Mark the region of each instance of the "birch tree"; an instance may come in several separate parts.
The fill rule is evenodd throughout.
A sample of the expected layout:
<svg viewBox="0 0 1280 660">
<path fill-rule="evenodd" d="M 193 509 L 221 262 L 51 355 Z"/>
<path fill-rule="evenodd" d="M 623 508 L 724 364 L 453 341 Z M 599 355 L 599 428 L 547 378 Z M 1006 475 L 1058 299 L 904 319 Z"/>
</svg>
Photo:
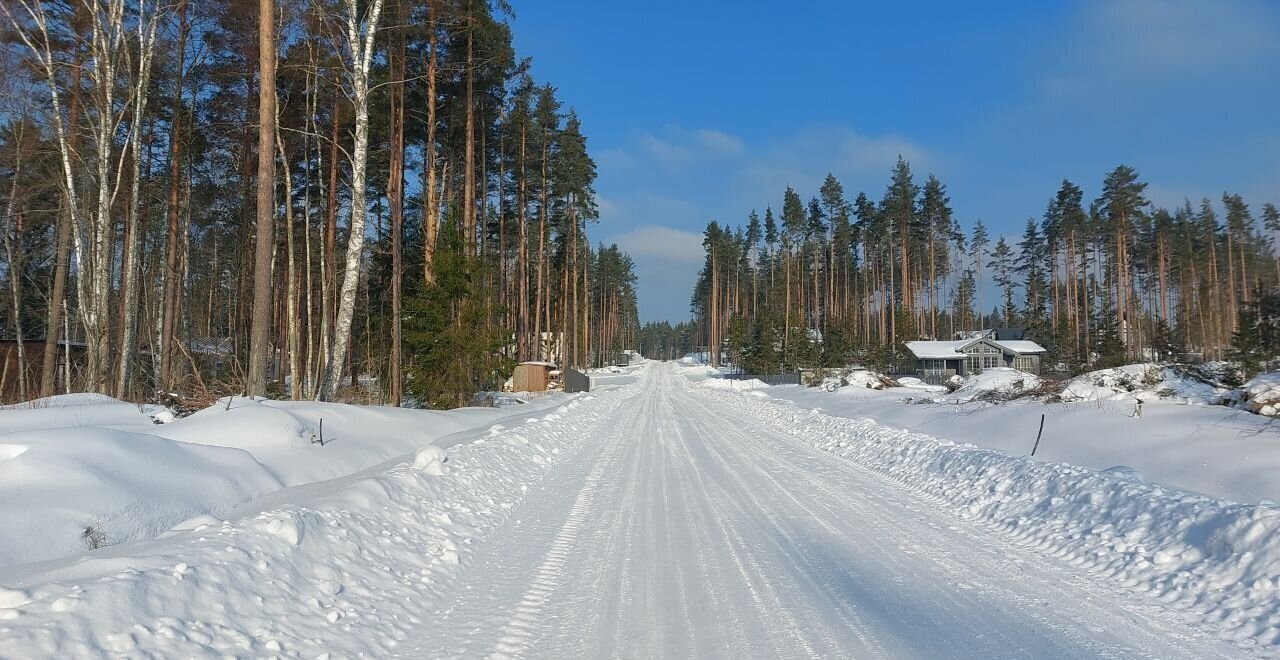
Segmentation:
<svg viewBox="0 0 1280 660">
<path fill-rule="evenodd" d="M 383 0 L 373 0 L 362 13 L 356 0 L 344 0 L 345 24 L 344 76 L 348 96 L 354 108 L 354 141 L 350 154 L 351 176 L 351 193 L 349 231 L 344 275 L 338 297 L 338 307 L 329 358 L 321 383 L 317 398 L 324 401 L 332 398 L 346 366 L 346 347 L 350 340 L 354 310 L 361 277 L 366 215 L 366 181 L 369 135 L 369 74 L 374 54 L 378 24 L 383 7 Z"/>
<path fill-rule="evenodd" d="M 120 103 L 116 96 L 119 72 L 125 64 L 127 32 L 124 0 L 82 0 L 77 10 L 83 14 L 86 26 L 74 25 L 66 12 L 52 13 L 42 0 L 18 0 L 0 4 L 19 38 L 35 59 L 49 95 L 51 116 L 60 156 L 64 191 L 72 226 L 72 241 L 80 319 L 85 332 L 86 354 L 84 385 L 88 391 L 105 392 L 107 387 L 107 362 L 109 358 L 109 304 L 113 245 L 111 211 L 119 186 L 124 162 L 116 155 L 115 138 L 123 117 L 128 113 L 130 103 Z M 92 148 L 86 155 L 89 162 L 81 162 L 82 152 L 72 148 L 70 132 L 77 127 L 67 125 L 63 115 L 63 84 L 58 74 L 66 64 L 59 59 L 58 38 L 76 38 L 81 31 L 88 32 L 87 56 L 81 69 L 87 73 L 91 85 L 84 110 Z M 93 210 L 82 209 L 79 194 L 80 189 L 95 192 Z"/>
<path fill-rule="evenodd" d="M 146 116 L 152 64 L 157 31 L 161 16 L 160 4 L 139 0 L 135 31 L 137 41 L 136 66 L 132 72 L 131 115 L 127 145 L 130 156 L 130 192 L 127 216 L 127 233 L 123 276 L 124 292 L 122 307 L 123 325 L 115 396 L 122 399 L 129 398 L 132 375 L 137 356 L 136 333 L 138 314 L 138 293 L 140 288 L 139 253 L 144 231 L 140 214 L 141 165 L 142 155 L 141 135 Z"/>
</svg>

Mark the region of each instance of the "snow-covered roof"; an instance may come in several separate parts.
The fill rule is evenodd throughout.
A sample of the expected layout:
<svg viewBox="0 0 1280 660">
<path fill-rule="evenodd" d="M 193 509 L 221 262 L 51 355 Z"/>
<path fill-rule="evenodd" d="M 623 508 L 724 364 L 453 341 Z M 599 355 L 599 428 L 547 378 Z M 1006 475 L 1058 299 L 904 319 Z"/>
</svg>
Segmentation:
<svg viewBox="0 0 1280 660">
<path fill-rule="evenodd" d="M 966 339 L 949 341 L 912 341 L 906 342 L 906 346 L 917 358 L 928 359 L 949 359 L 964 358 L 965 354 L 960 352 L 966 347 L 982 339 Z M 1007 351 L 1018 354 L 1043 353 L 1047 350 L 1030 340 L 1013 340 L 997 341 L 987 338 L 986 341 Z"/>
<path fill-rule="evenodd" d="M 553 363 L 542 361 L 527 361 L 519 363 L 522 365 L 541 366 L 553 369 L 557 368 L 555 364 Z"/>
<path fill-rule="evenodd" d="M 1021 354 L 1036 353 L 1043 353 L 1047 350 L 1031 340 L 1002 340 L 992 342 L 1013 352 Z"/>
<path fill-rule="evenodd" d="M 938 359 L 962 358 L 966 356 L 959 352 L 961 348 L 973 342 L 973 340 L 957 340 L 953 341 L 909 341 L 904 344 L 917 358 Z"/>
</svg>

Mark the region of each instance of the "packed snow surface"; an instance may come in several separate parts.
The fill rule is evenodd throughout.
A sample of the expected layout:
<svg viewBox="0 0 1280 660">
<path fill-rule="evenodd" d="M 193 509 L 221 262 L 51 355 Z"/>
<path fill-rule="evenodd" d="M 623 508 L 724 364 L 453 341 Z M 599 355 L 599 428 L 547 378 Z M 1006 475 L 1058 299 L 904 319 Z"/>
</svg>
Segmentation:
<svg viewBox="0 0 1280 660">
<path fill-rule="evenodd" d="M 1274 506 L 1234 504 L 1158 486 L 1128 467 L 1097 471 L 965 446 L 862 418 L 836 417 L 757 394 L 781 389 L 741 391 L 694 386 L 694 369 L 651 363 L 635 378 L 532 416 L 456 435 L 451 447 L 428 447 L 353 475 L 265 494 L 222 520 L 199 517 L 156 539 L 116 545 L 74 560 L 0 569 L 0 657 L 528 657 L 1207 658 L 1266 657 L 1280 651 L 1280 514 Z"/>
</svg>

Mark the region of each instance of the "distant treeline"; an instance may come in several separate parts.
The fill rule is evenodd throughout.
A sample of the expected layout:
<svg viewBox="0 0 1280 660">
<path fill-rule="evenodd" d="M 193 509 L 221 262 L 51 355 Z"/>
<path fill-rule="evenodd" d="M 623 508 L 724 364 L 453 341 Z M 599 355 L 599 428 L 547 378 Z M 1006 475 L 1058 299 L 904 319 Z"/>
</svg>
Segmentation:
<svg viewBox="0 0 1280 660">
<path fill-rule="evenodd" d="M 1050 352 L 1046 364 L 1064 364 L 1073 369 L 1145 359 L 1214 359 L 1232 356 L 1233 335 L 1253 333 L 1280 280 L 1280 257 L 1276 243 L 1280 214 L 1271 202 L 1256 211 L 1235 193 L 1170 209 L 1154 207 L 1145 196 L 1147 185 L 1133 168 L 1121 165 L 1105 176 L 1099 197 L 1087 203 L 1080 187 L 1065 180 L 1041 216 L 1028 218 L 1021 237 L 992 236 L 981 219 L 965 230 L 954 216 L 945 185 L 932 174 L 918 185 L 908 163 L 900 158 L 878 202 L 860 192 L 850 201 L 839 181 L 830 174 L 807 204 L 790 186 L 784 193 L 779 211 L 750 212 L 744 225 L 730 227 L 712 221 L 704 232 L 705 261 L 692 296 L 696 345 L 719 345 L 731 361 L 761 372 L 807 365 L 900 364 L 905 359 L 903 341 L 927 338 L 949 339 L 958 331 L 1003 326 L 1027 327 Z M 996 300 L 984 300 L 983 290 L 996 290 Z M 1251 338 L 1241 335 L 1234 343 L 1243 347 Z"/>
</svg>

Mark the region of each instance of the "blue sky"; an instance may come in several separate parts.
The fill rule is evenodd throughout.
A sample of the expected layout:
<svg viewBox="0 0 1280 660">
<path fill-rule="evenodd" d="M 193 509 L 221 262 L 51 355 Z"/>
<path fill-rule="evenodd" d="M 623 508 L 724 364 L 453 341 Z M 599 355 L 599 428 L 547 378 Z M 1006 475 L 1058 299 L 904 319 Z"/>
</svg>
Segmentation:
<svg viewBox="0 0 1280 660">
<path fill-rule="evenodd" d="M 1150 184 L 1149 197 L 1164 206 L 1237 191 L 1255 206 L 1280 199 L 1280 3 L 1263 0 L 1108 0 L 962 3 L 939 1 L 888 3 L 741 0 L 734 2 L 540 0 L 517 4 L 514 25 L 518 51 L 533 57 L 535 77 L 552 82 L 580 115 L 599 169 L 600 223 L 590 229 L 594 240 L 619 243 L 638 263 L 642 320 L 685 320 L 692 283 L 701 262 L 700 232 L 710 219 L 739 225 L 752 208 L 777 207 L 788 184 L 808 198 L 829 170 L 842 180 L 851 199 L 861 189 L 878 200 L 897 155 L 908 157 L 919 177 L 933 171 L 948 185 L 953 207 L 966 228 L 981 217 L 996 234 L 1019 234 L 1027 216 L 1038 216 L 1065 176 L 1094 196 L 1105 172 L 1119 163 L 1133 165 Z"/>
</svg>

